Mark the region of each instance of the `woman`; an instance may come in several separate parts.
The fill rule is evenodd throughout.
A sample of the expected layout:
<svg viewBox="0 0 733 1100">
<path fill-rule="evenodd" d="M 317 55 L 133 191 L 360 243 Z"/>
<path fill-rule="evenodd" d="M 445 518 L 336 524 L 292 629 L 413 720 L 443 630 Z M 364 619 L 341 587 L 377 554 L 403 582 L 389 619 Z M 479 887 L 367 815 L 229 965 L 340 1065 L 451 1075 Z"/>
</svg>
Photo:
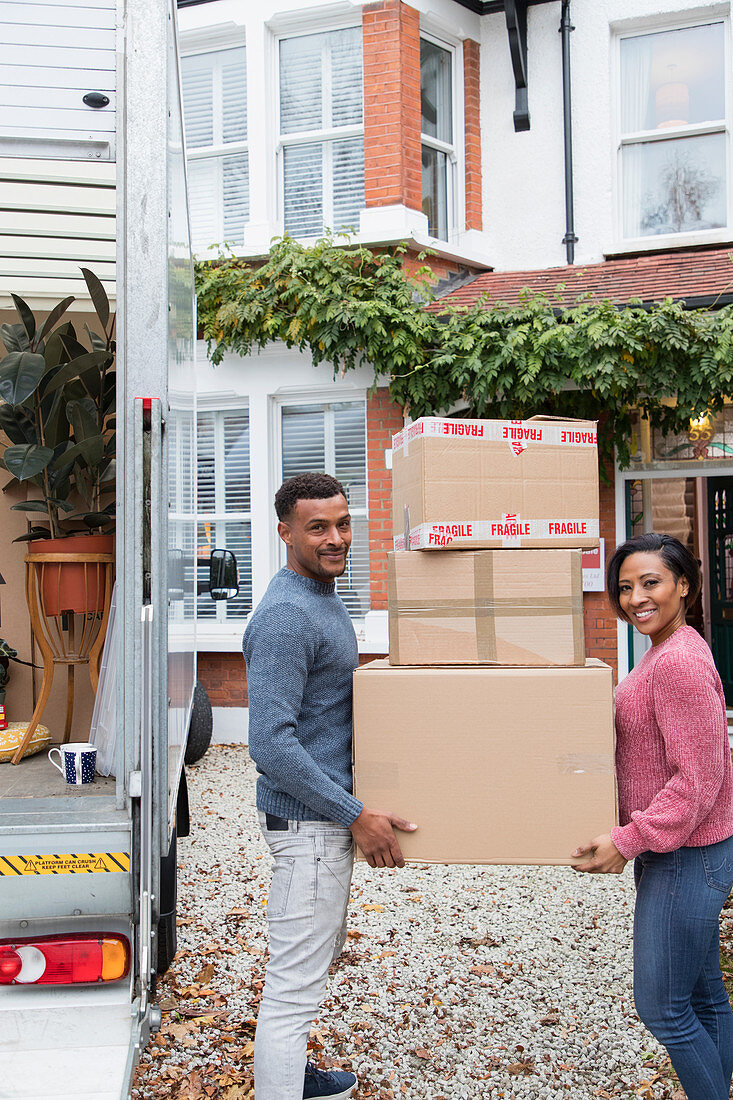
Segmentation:
<svg viewBox="0 0 733 1100">
<path fill-rule="evenodd" d="M 634 923 L 634 998 L 639 1017 L 666 1049 L 689 1100 L 728 1100 L 733 1064 L 733 1014 L 722 980 L 719 958 L 719 915 L 733 882 L 733 780 L 723 688 L 708 646 L 697 632 L 685 624 L 685 610 L 698 597 L 701 582 L 697 561 L 673 536 L 651 533 L 634 538 L 616 549 L 607 569 L 608 595 L 618 617 L 651 639 L 651 648 L 616 690 L 617 775 L 621 825 L 575 850 L 572 857 L 584 859 L 575 869 L 585 872 L 620 873 L 628 860 L 635 859 L 636 901 Z"/>
</svg>

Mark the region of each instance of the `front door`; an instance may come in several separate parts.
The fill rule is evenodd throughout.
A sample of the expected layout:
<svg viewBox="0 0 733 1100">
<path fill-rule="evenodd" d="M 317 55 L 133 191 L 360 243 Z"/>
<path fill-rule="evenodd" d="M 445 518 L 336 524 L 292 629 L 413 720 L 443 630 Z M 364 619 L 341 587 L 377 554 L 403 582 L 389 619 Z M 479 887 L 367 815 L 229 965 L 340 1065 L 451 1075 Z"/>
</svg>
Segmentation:
<svg viewBox="0 0 733 1100">
<path fill-rule="evenodd" d="M 727 477 L 707 478 L 708 494 L 708 545 L 710 584 L 711 637 L 713 654 L 723 683 L 727 705 L 733 707 L 733 478 Z"/>
</svg>

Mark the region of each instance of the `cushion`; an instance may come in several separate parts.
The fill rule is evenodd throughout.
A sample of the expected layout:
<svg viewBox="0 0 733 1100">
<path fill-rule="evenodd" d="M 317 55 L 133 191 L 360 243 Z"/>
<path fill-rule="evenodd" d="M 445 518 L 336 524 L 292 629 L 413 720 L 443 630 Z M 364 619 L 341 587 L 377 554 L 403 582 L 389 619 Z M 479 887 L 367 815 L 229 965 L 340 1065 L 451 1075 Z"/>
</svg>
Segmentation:
<svg viewBox="0 0 733 1100">
<path fill-rule="evenodd" d="M 20 744 L 28 727 L 29 722 L 15 722 L 9 724 L 8 728 L 0 731 L 0 763 L 9 762 Z M 30 756 L 48 748 L 51 740 L 49 731 L 47 727 L 39 724 L 36 728 L 23 756 Z"/>
</svg>

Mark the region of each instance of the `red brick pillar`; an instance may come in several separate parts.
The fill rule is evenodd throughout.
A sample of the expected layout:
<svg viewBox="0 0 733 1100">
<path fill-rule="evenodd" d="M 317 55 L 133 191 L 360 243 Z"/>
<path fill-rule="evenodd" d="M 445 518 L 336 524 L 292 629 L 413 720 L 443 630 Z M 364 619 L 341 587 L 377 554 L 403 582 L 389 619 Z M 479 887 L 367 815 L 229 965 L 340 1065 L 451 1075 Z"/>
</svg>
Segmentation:
<svg viewBox="0 0 733 1100">
<path fill-rule="evenodd" d="M 481 154 L 480 103 L 480 48 L 478 43 L 467 38 L 463 45 L 465 141 L 465 177 L 466 229 L 482 230 L 482 177 Z"/>
<path fill-rule="evenodd" d="M 367 451 L 371 601 L 371 610 L 383 610 L 387 608 L 387 595 L 386 554 L 392 547 L 391 498 L 391 471 L 386 468 L 385 451 L 391 448 L 392 436 L 403 427 L 404 419 L 401 409 L 392 402 L 387 388 L 378 390 L 367 397 Z"/>
<path fill-rule="evenodd" d="M 418 212 L 422 207 L 422 189 L 419 12 L 398 0 L 382 0 L 363 7 L 363 43 L 365 191 L 365 206 L 369 207 L 401 204 Z"/>
<path fill-rule="evenodd" d="M 599 658 L 613 667 L 617 677 L 618 673 L 617 650 L 617 620 L 611 609 L 605 592 L 586 592 L 583 597 L 586 653 L 588 657 Z M 613 466 L 609 464 L 606 468 L 606 474 L 609 479 L 609 484 L 600 483 L 600 536 L 605 539 L 606 561 L 614 550 L 616 543 L 614 474 Z"/>
</svg>

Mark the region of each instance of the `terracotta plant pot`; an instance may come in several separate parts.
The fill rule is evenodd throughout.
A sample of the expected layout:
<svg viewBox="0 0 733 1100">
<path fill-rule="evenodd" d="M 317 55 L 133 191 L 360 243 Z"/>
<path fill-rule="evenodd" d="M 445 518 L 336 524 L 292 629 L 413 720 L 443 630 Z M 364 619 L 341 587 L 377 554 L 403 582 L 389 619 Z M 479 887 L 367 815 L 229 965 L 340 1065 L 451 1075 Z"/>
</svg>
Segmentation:
<svg viewBox="0 0 733 1100">
<path fill-rule="evenodd" d="M 39 563 L 43 610 L 46 616 L 55 616 L 66 612 L 83 613 L 103 612 L 105 603 L 105 568 L 104 564 L 70 561 L 58 563 Z M 114 535 L 84 535 L 65 538 L 32 541 L 29 545 L 29 554 L 112 554 L 114 549 Z"/>
</svg>

